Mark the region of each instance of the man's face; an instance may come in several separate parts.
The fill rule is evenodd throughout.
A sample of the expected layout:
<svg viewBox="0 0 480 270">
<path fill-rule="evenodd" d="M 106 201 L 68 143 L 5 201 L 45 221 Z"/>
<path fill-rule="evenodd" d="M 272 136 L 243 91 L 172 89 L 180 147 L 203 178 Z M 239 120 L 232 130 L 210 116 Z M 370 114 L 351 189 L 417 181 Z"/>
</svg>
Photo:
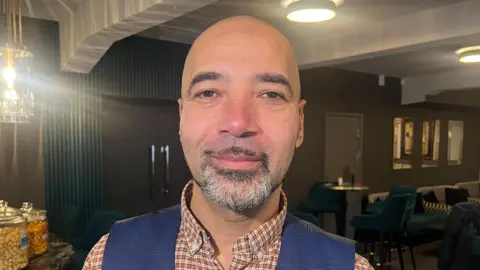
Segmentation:
<svg viewBox="0 0 480 270">
<path fill-rule="evenodd" d="M 273 191 L 280 186 L 291 162 L 295 147 L 299 147 L 303 140 L 303 107 L 305 102 L 299 100 L 298 78 L 295 74 L 296 70 L 287 56 L 288 52 L 286 45 L 277 40 L 237 33 L 230 33 L 217 38 L 211 42 L 205 41 L 196 48 L 189 60 L 186 74 L 187 87 L 183 89 L 182 98 L 179 102 L 181 118 L 180 125 L 180 136 L 185 156 L 196 182 L 206 197 L 216 204 L 236 212 L 254 208 L 262 204 Z"/>
</svg>

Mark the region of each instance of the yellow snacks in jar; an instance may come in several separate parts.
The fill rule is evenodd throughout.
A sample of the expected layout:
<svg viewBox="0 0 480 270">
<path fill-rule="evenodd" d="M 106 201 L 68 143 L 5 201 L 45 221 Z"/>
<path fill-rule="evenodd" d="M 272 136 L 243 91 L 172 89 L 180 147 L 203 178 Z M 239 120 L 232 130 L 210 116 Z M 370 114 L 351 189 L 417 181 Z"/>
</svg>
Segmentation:
<svg viewBox="0 0 480 270">
<path fill-rule="evenodd" d="M 32 256 L 42 254 L 48 250 L 48 223 L 45 221 L 39 220 L 41 221 L 33 221 L 29 222 L 27 228 L 28 232 L 29 246 L 29 254 Z"/>
<path fill-rule="evenodd" d="M 28 239 L 25 219 L 20 212 L 8 207 L 5 202 L 1 202 L 0 205 L 0 269 L 22 269 L 28 266 Z"/>
<path fill-rule="evenodd" d="M 27 220 L 27 225 L 29 245 L 29 256 L 31 257 L 45 253 L 48 249 L 48 225 L 47 218 L 45 210 L 39 210 L 33 208 L 33 204 L 27 202 L 23 204 L 21 210 L 23 214 Z"/>
</svg>

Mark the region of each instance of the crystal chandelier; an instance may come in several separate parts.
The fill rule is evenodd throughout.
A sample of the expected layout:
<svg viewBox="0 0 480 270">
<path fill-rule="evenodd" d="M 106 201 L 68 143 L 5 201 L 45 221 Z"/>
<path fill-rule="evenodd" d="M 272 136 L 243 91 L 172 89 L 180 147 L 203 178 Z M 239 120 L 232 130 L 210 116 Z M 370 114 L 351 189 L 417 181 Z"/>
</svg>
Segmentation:
<svg viewBox="0 0 480 270">
<path fill-rule="evenodd" d="M 3 13 L 7 29 L 4 30 L 4 37 L 6 41 L 3 47 L 0 47 L 0 122 L 7 123 L 17 123 L 28 122 L 33 113 L 34 105 L 34 95 L 30 88 L 31 80 L 30 78 L 31 66 L 33 56 L 23 43 L 22 20 L 22 0 L 0 0 L 0 8 Z"/>
</svg>

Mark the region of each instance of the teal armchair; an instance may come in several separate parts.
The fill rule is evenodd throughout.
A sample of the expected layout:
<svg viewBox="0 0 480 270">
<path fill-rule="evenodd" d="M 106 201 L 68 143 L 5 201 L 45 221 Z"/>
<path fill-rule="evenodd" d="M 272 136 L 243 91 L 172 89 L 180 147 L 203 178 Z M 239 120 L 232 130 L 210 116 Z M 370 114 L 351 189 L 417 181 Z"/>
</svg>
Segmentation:
<svg viewBox="0 0 480 270">
<path fill-rule="evenodd" d="M 401 232 L 403 228 L 407 214 L 409 201 L 410 198 L 409 195 L 398 195 L 394 196 L 390 196 L 385 200 L 384 207 L 376 214 L 372 214 L 357 216 L 354 217 L 351 223 L 353 227 L 357 229 L 361 229 L 383 233 L 390 233 Z"/>
<path fill-rule="evenodd" d="M 70 205 L 66 205 L 62 207 L 62 208 L 57 218 L 53 218 L 49 217 L 49 224 L 51 232 L 56 236 L 65 241 L 70 243 L 74 238 L 78 232 L 78 227 L 80 212 L 79 206 Z"/>
<path fill-rule="evenodd" d="M 314 215 L 310 213 L 296 212 L 291 212 L 291 214 L 302 220 L 307 221 L 313 224 L 318 226 L 320 225 L 319 222 L 318 218 L 314 216 Z"/>
<path fill-rule="evenodd" d="M 408 210 L 411 211 L 410 215 L 413 214 L 414 209 L 416 201 L 417 189 L 416 187 L 412 186 L 397 186 L 393 188 L 390 191 L 388 197 L 393 196 L 407 194 L 411 196 L 409 201 L 410 203 L 410 207 L 411 207 L 413 206 L 414 207 Z M 379 200 L 367 206 L 366 211 L 368 213 L 375 214 L 380 212 L 384 206 L 386 200 L 382 201 L 383 200 Z"/>
<path fill-rule="evenodd" d="M 322 228 L 324 228 L 323 215 L 325 213 L 334 213 L 336 218 L 336 226 L 337 234 L 344 230 L 344 224 L 342 225 L 342 220 L 344 221 L 345 210 L 347 206 L 344 198 L 341 191 L 330 190 L 321 187 L 323 183 L 319 182 L 315 182 L 310 189 L 307 197 L 303 204 L 303 207 L 299 212 L 307 213 L 319 218 L 316 224 Z"/>
<path fill-rule="evenodd" d="M 325 189 L 321 187 L 322 183 L 317 182 L 310 188 L 309 193 L 304 203 L 305 207 L 315 214 L 324 213 L 334 213 L 340 211 L 341 207 L 342 195 L 340 191 Z"/>
<path fill-rule="evenodd" d="M 89 252 L 93 247 L 100 239 L 101 237 L 109 232 L 111 228 L 116 222 L 125 218 L 124 214 L 120 212 L 111 211 L 103 210 L 96 210 L 93 214 L 88 221 L 84 230 L 80 237 L 75 239 L 72 243 L 74 250 L 74 255 L 72 259 L 72 263 L 70 269 L 78 270 L 82 269 L 82 267 Z"/>
<path fill-rule="evenodd" d="M 473 237 L 472 248 L 472 253 L 475 255 L 480 257 L 480 236 L 475 236 Z"/>
<path fill-rule="evenodd" d="M 389 236 L 388 246 L 390 246 L 394 242 L 394 238 L 396 238 L 397 249 L 402 269 L 404 269 L 403 256 L 400 246 L 400 239 L 403 235 L 406 221 L 410 208 L 411 195 L 407 194 L 402 195 L 394 195 L 388 196 L 378 213 L 359 216 L 354 217 L 351 224 L 356 230 L 362 230 L 368 233 L 379 237 L 380 251 L 380 265 L 384 265 L 386 260 L 385 251 L 385 237 Z M 366 246 L 368 246 L 368 242 L 372 242 L 372 253 L 374 250 L 374 242 L 377 240 L 375 236 L 373 240 L 371 239 L 367 241 Z M 410 247 L 411 254 L 413 252 L 411 245 Z M 414 262 L 414 258 L 412 254 L 412 259 Z"/>
</svg>

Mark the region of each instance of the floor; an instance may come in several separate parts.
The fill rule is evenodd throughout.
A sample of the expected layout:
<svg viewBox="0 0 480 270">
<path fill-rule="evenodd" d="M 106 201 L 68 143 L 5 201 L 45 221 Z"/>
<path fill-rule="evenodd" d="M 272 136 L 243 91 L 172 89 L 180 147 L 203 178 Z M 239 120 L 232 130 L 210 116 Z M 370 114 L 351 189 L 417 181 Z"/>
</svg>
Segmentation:
<svg viewBox="0 0 480 270">
<path fill-rule="evenodd" d="M 437 259 L 436 255 L 441 243 L 440 241 L 424 245 L 415 247 L 414 249 L 416 262 L 417 266 L 417 270 L 436 270 Z M 400 270 L 401 268 L 396 255 L 396 252 L 392 252 L 392 262 L 389 267 L 385 267 L 384 269 L 396 270 Z M 403 254 L 405 265 L 405 270 L 413 269 L 413 267 L 409 253 L 406 249 Z"/>
<path fill-rule="evenodd" d="M 437 270 L 436 263 L 437 265 L 437 252 L 441 244 L 441 241 L 437 241 L 418 246 L 415 246 L 414 250 L 417 267 L 417 270 Z M 334 233 L 336 232 L 335 222 L 336 222 L 334 214 L 323 214 L 324 221 L 323 228 L 327 231 Z M 403 255 L 405 266 L 405 270 L 413 269 L 409 252 L 406 249 Z M 393 270 L 400 270 L 401 268 L 396 255 L 396 252 L 392 252 L 392 263 L 390 269 Z M 353 240 L 353 234 L 354 230 L 351 226 L 347 226 L 347 237 Z M 360 247 L 357 251 L 358 252 L 364 251 Z"/>
</svg>

